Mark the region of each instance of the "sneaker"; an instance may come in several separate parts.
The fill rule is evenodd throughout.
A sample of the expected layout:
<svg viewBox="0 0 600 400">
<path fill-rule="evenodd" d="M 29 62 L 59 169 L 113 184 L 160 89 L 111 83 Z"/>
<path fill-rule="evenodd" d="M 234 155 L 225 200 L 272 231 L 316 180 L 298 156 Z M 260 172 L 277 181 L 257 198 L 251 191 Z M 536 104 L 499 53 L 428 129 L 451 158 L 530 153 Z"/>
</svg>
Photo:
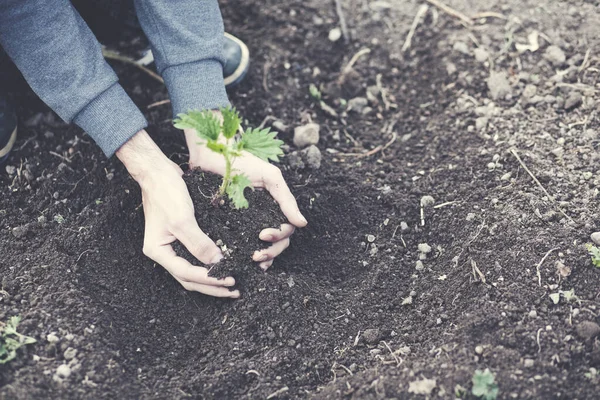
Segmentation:
<svg viewBox="0 0 600 400">
<path fill-rule="evenodd" d="M 4 163 L 8 157 L 15 143 L 17 134 L 17 121 L 15 112 L 5 96 L 0 93 L 0 166 Z"/>
<path fill-rule="evenodd" d="M 226 61 L 223 71 L 225 84 L 226 88 L 232 88 L 239 84 L 245 77 L 249 69 L 249 50 L 245 43 L 236 37 L 228 33 L 225 33 L 224 53 Z M 154 62 L 154 58 L 151 50 L 148 49 L 143 52 L 143 56 L 135 62 L 140 65 L 148 66 Z"/>
</svg>

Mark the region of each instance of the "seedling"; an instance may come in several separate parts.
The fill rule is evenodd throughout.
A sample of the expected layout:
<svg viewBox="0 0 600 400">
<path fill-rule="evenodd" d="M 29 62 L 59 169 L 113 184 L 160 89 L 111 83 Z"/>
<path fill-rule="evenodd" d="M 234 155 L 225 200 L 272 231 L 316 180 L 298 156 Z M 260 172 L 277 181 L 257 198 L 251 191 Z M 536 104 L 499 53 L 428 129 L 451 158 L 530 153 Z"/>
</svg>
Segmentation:
<svg viewBox="0 0 600 400">
<path fill-rule="evenodd" d="M 473 376 L 472 381 L 473 385 L 472 392 L 473 395 L 485 400 L 496 400 L 499 390 L 498 385 L 494 381 L 495 379 L 493 374 L 490 370 L 486 368 L 486 370 L 482 372 L 481 370 L 476 370 Z"/>
<path fill-rule="evenodd" d="M 203 144 L 209 149 L 223 156 L 225 160 L 225 172 L 222 183 L 218 192 L 213 199 L 213 204 L 217 204 L 226 194 L 237 209 L 248 208 L 248 202 L 244 195 L 245 188 L 252 187 L 250 179 L 243 172 L 233 169 L 234 161 L 246 151 L 265 161 L 278 161 L 283 152 L 281 148 L 283 141 L 275 138 L 276 133 L 269 129 L 249 128 L 243 133 L 236 137 L 237 132 L 240 128 L 240 118 L 238 112 L 233 108 L 221 108 L 222 120 L 221 122 L 212 111 L 191 111 L 179 115 L 174 121 L 174 126 L 179 129 L 195 129 L 200 140 L 199 144 Z"/>
<path fill-rule="evenodd" d="M 588 244 L 587 247 L 592 260 L 593 265 L 600 268 L 600 249 L 592 244 Z"/>
<path fill-rule="evenodd" d="M 0 364 L 4 364 L 10 361 L 16 357 L 18 349 L 26 345 L 36 343 L 35 339 L 24 335 L 17 332 L 17 327 L 20 321 L 20 317 L 16 316 L 12 316 L 7 323 L 0 322 Z"/>
</svg>

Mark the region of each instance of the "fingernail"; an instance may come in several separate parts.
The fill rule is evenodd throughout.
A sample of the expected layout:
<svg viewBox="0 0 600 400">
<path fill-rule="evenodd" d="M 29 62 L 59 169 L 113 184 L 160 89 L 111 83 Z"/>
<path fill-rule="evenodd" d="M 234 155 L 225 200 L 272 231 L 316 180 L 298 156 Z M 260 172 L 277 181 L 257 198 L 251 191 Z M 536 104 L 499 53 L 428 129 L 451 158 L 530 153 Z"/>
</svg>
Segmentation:
<svg viewBox="0 0 600 400">
<path fill-rule="evenodd" d="M 219 262 L 223 259 L 223 255 L 222 254 L 218 254 L 214 256 L 210 263 L 213 264 L 215 264 Z"/>
<path fill-rule="evenodd" d="M 306 224 L 308 223 L 306 219 L 299 210 L 297 213 L 297 216 Z"/>
<path fill-rule="evenodd" d="M 237 290 L 232 292 L 232 297 L 235 298 L 239 298 L 240 296 L 240 292 Z"/>
</svg>

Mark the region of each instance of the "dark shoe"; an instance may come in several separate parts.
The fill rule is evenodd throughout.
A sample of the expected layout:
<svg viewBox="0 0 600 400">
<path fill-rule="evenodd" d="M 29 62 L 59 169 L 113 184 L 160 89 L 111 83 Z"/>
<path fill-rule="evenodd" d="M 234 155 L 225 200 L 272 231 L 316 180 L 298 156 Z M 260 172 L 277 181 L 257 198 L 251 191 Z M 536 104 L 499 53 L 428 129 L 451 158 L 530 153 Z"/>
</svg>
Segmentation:
<svg viewBox="0 0 600 400">
<path fill-rule="evenodd" d="M 17 119 L 14 110 L 6 98 L 0 94 L 0 165 L 2 165 L 6 160 L 15 143 L 17 134 Z"/>
<path fill-rule="evenodd" d="M 237 85 L 243 80 L 247 73 L 249 68 L 249 50 L 245 43 L 236 37 L 228 33 L 225 33 L 224 53 L 226 61 L 223 71 L 225 84 L 226 88 L 231 88 Z M 147 49 L 141 58 L 136 61 L 136 63 L 144 66 L 148 66 L 154 62 L 154 58 L 150 49 Z"/>
<path fill-rule="evenodd" d="M 228 33 L 225 33 L 225 38 L 224 51 L 226 62 L 223 70 L 225 85 L 228 88 L 236 86 L 243 80 L 247 73 L 249 68 L 249 50 L 245 43 L 236 37 Z"/>
</svg>

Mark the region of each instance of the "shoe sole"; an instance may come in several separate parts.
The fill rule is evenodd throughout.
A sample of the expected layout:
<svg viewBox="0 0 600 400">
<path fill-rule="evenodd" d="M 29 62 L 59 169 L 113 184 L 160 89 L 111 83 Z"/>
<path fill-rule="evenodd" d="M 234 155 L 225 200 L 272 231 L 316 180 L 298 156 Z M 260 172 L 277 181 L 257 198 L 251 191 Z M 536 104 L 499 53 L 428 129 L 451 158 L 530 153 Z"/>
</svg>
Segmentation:
<svg viewBox="0 0 600 400">
<path fill-rule="evenodd" d="M 9 154 L 13 147 L 16 141 L 17 133 L 17 127 L 15 127 L 8 142 L 4 147 L 0 149 L 0 160 L 4 161 L 2 160 Z"/>
<path fill-rule="evenodd" d="M 249 50 L 245 43 L 225 31 L 225 36 L 240 46 L 241 50 L 241 59 L 238 68 L 231 75 L 224 79 L 225 86 L 229 88 L 235 86 L 240 83 L 245 76 L 248 71 L 249 67 Z"/>
</svg>

